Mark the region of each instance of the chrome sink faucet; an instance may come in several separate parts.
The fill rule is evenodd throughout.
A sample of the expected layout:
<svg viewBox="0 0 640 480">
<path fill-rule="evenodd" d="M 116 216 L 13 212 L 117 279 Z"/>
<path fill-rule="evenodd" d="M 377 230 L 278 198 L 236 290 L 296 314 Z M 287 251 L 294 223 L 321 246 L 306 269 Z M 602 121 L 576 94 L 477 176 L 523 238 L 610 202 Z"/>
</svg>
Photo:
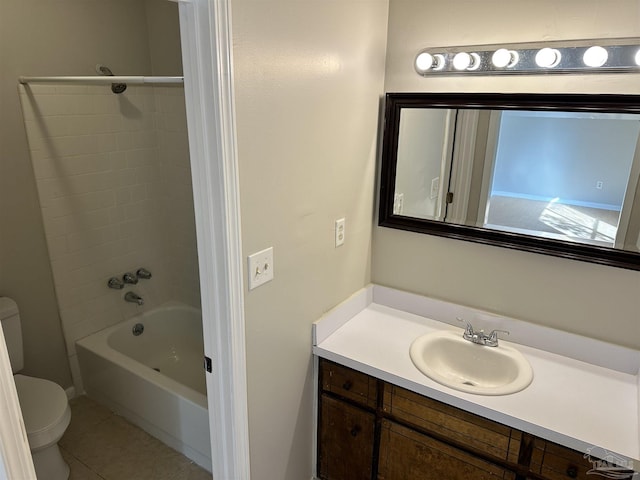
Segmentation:
<svg viewBox="0 0 640 480">
<path fill-rule="evenodd" d="M 498 347 L 498 333 L 504 333 L 509 335 L 509 332 L 505 330 L 493 330 L 488 335 L 484 333 L 484 330 L 474 331 L 473 326 L 467 321 L 457 316 L 458 321 L 465 323 L 466 326 L 463 335 L 462 335 L 464 339 L 476 344 L 485 346 L 494 347 Z"/>
</svg>

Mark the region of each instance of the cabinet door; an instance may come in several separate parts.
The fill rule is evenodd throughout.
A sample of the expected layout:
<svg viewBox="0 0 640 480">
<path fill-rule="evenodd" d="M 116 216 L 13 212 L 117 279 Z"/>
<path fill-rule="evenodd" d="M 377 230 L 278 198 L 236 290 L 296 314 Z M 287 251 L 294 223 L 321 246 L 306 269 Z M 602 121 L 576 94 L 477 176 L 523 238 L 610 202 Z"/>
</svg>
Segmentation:
<svg viewBox="0 0 640 480">
<path fill-rule="evenodd" d="M 385 419 L 382 424 L 382 430 L 377 480 L 466 480 L 515 479 L 515 473 L 480 459 L 472 455 Z"/>
<path fill-rule="evenodd" d="M 615 458 L 604 450 L 594 450 L 592 456 L 581 453 L 568 448 L 539 438 L 535 438 L 530 467 L 531 471 L 539 474 L 549 480 L 568 480 L 572 479 L 585 480 L 591 480 L 599 478 L 613 478 L 623 480 L 627 479 L 638 478 L 637 473 L 632 472 L 633 465 L 628 465 L 629 470 L 625 470 L 626 463 L 623 459 Z M 601 460 L 597 457 L 598 453 L 605 461 Z M 620 463 L 615 466 L 615 462 Z"/>
<path fill-rule="evenodd" d="M 517 430 L 511 428 L 399 387 L 387 383 L 384 387 L 383 404 L 383 411 L 392 416 L 397 420 L 407 425 L 414 426 L 427 432 L 433 432 L 471 450 L 514 463 L 518 462 L 522 433 Z"/>
<path fill-rule="evenodd" d="M 371 480 L 372 474 L 375 418 L 373 414 L 344 402 L 337 400 L 326 395 L 322 395 L 321 402 L 319 429 L 319 451 L 318 472 L 319 478 L 326 480 Z"/>
</svg>

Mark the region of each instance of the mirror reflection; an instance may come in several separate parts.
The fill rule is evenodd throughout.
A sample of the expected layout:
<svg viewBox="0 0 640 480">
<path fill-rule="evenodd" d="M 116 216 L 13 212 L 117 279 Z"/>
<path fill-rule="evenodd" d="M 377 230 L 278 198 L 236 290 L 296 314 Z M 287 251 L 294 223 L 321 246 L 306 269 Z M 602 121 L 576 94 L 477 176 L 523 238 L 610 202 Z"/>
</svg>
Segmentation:
<svg viewBox="0 0 640 480">
<path fill-rule="evenodd" d="M 640 118 L 639 114 L 573 111 L 550 111 L 519 109 L 417 108 L 413 106 L 400 109 L 397 130 L 397 151 L 392 215 L 470 226 L 567 242 L 613 248 L 635 252 L 640 251 L 640 197 L 638 193 Z"/>
</svg>

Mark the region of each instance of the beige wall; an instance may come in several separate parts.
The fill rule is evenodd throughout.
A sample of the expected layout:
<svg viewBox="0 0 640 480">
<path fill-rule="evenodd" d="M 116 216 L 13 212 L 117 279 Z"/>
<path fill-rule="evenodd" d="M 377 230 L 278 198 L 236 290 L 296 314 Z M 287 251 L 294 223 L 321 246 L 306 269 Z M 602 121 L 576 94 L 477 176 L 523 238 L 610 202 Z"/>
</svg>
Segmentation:
<svg viewBox="0 0 640 480">
<path fill-rule="evenodd" d="M 472 306 L 633 347 L 640 348 L 640 272 L 619 269 L 377 227 L 374 231 L 372 278 L 373 282 Z M 423 78 L 415 74 L 411 63 L 418 51 L 429 46 L 466 45 L 507 42 L 608 37 L 632 37 L 640 35 L 640 7 L 637 1 L 602 2 L 595 0 L 579 0 L 530 2 L 499 0 L 480 2 L 464 2 L 408 0 L 391 0 L 390 5 L 385 91 L 537 92 L 640 93 L 640 75 L 466 78 Z"/>
<path fill-rule="evenodd" d="M 17 82 L 18 75 L 93 75 L 96 63 L 106 64 L 116 73 L 150 74 L 152 70 L 147 27 L 147 17 L 166 16 L 166 9 L 142 0 L 0 0 L 0 265 L 0 295 L 12 296 L 18 303 L 22 314 L 25 349 L 25 373 L 50 379 L 66 387 L 72 384 L 67 362 L 36 189 L 18 95 Z M 156 63 L 160 69 L 180 62 Z"/>
<path fill-rule="evenodd" d="M 299 480 L 311 477 L 313 381 L 311 371 L 311 322 L 370 281 L 370 245 L 373 212 L 378 110 L 383 78 L 387 7 L 387 1 L 255 1 L 235 0 L 232 4 L 235 75 L 243 248 L 244 255 L 274 246 L 275 280 L 245 294 L 245 300 L 252 480 Z M 334 219 L 346 217 L 346 244 L 334 249 Z"/>
</svg>

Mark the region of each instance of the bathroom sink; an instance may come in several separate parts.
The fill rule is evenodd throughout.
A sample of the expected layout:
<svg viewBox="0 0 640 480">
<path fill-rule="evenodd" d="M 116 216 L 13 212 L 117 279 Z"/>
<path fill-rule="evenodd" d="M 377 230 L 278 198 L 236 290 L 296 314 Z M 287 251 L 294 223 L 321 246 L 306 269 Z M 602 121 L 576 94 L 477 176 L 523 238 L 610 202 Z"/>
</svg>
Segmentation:
<svg viewBox="0 0 640 480">
<path fill-rule="evenodd" d="M 504 395 L 521 391 L 529 385 L 533 378 L 533 371 L 527 359 L 516 349 L 502 345 L 494 347 L 479 345 L 463 339 L 461 333 L 449 331 L 442 331 L 424 335 L 415 339 L 410 348 L 410 356 L 415 366 L 424 374 L 433 380 L 446 386 L 464 392 L 482 395 Z"/>
</svg>

